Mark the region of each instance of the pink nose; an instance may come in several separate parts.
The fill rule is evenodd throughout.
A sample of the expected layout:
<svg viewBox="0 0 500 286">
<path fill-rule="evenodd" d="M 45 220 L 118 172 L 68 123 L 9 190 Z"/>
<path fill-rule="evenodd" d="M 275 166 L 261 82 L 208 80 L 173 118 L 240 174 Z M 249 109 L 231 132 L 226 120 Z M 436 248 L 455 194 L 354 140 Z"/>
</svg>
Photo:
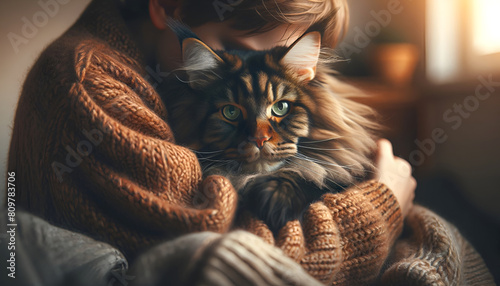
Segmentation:
<svg viewBox="0 0 500 286">
<path fill-rule="evenodd" d="M 263 148 L 264 143 L 270 140 L 272 138 L 268 137 L 252 137 L 248 140 L 255 142 L 257 146 L 259 149 Z"/>
</svg>

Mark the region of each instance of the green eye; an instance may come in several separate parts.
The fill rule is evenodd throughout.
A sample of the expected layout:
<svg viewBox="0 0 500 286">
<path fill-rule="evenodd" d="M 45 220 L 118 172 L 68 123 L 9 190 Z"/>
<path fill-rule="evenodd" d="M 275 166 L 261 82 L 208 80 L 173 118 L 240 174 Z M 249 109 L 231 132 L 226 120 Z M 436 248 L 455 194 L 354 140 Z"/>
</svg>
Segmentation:
<svg viewBox="0 0 500 286">
<path fill-rule="evenodd" d="M 223 116 L 227 119 L 231 121 L 236 121 L 239 117 L 241 113 L 241 110 L 237 107 L 233 105 L 227 105 L 223 107 L 222 112 Z"/>
<path fill-rule="evenodd" d="M 271 109 L 273 114 L 274 115 L 280 117 L 284 116 L 289 112 L 290 108 L 290 106 L 288 102 L 284 101 L 279 101 L 273 105 Z"/>
</svg>

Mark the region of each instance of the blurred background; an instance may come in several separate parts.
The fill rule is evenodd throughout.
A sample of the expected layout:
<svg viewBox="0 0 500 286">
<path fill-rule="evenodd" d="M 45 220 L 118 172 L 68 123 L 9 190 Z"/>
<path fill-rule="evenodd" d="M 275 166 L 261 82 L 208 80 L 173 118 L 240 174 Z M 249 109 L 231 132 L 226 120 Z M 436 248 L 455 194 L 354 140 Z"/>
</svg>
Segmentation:
<svg viewBox="0 0 500 286">
<path fill-rule="evenodd" d="M 500 0 L 349 0 L 351 15 L 350 29 L 345 39 L 337 48 L 338 55 L 349 60 L 338 63 L 336 67 L 343 75 L 344 80 L 352 83 L 367 93 L 369 97 L 358 99 L 379 111 L 382 123 L 387 126 L 383 135 L 392 141 L 396 154 L 412 164 L 418 183 L 416 201 L 430 208 L 456 225 L 479 251 L 500 284 L 500 185 L 497 181 L 500 177 L 500 58 Z M 5 187 L 6 161 L 14 112 L 22 83 L 29 68 L 45 46 L 57 37 L 73 23 L 89 1 L 21 0 L 22 1 L 0 1 L 0 27 L 2 38 L 0 42 L 2 102 L 0 106 L 1 137 L 0 142 L 0 162 L 1 184 Z M 56 2 L 59 9 L 48 10 L 41 3 Z M 28 22 L 34 25 L 34 29 L 26 28 Z"/>
<path fill-rule="evenodd" d="M 409 161 L 413 167 L 418 184 L 416 195 L 417 202 L 430 208 L 457 226 L 483 256 L 498 283 L 500 283 L 500 186 L 497 181 L 500 175 L 500 0 L 350 0 L 351 20 L 348 34 L 337 50 L 339 55 L 350 60 L 338 64 L 337 69 L 341 71 L 345 79 L 365 91 L 369 96 L 359 100 L 377 109 L 380 114 L 382 123 L 389 128 L 383 134 L 394 143 L 395 154 Z"/>
</svg>

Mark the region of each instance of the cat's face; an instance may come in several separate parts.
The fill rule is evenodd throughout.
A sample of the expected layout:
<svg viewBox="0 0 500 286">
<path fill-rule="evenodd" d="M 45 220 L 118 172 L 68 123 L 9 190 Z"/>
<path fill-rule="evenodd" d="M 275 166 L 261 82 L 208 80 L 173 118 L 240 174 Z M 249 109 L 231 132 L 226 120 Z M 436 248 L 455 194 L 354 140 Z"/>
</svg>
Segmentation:
<svg viewBox="0 0 500 286">
<path fill-rule="evenodd" d="M 308 136 L 310 121 L 309 111 L 305 104 L 309 99 L 303 88 L 314 76 L 316 63 L 318 59 L 320 43 L 319 33 L 311 33 L 306 35 L 288 49 L 276 49 L 275 51 L 238 53 L 224 52 L 216 54 L 201 42 L 194 40 L 184 42 L 184 49 L 187 65 L 198 66 L 187 71 L 194 98 L 192 102 L 201 125 L 197 138 L 182 138 L 182 131 L 179 140 L 190 143 L 191 147 L 212 156 L 205 156 L 208 164 L 217 167 L 217 162 L 224 163 L 226 172 L 243 173 L 256 173 L 273 171 L 283 166 L 287 159 L 294 157 L 297 153 L 299 139 Z"/>
<path fill-rule="evenodd" d="M 220 90 L 213 102 L 212 112 L 208 114 L 207 119 L 201 140 L 203 151 L 221 151 L 221 159 L 233 160 L 239 163 L 235 171 L 247 173 L 267 171 L 272 171 L 280 167 L 286 159 L 296 155 L 299 138 L 307 136 L 309 131 L 309 120 L 308 111 L 300 101 L 306 96 L 292 83 L 277 77 L 269 77 L 266 73 L 258 72 L 254 74 L 246 74 L 240 77 L 231 84 Z"/>
</svg>

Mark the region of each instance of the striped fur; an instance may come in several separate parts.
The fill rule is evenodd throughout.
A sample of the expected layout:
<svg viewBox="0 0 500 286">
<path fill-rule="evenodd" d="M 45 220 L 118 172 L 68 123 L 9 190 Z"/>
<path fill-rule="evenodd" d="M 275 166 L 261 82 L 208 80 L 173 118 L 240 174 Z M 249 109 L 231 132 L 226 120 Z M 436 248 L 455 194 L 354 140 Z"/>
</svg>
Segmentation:
<svg viewBox="0 0 500 286">
<path fill-rule="evenodd" d="M 197 153 L 205 176 L 216 174 L 228 177 L 239 192 L 242 207 L 252 211 L 276 231 L 288 221 L 300 217 L 303 210 L 324 193 L 340 191 L 367 178 L 373 170 L 371 157 L 375 147 L 373 132 L 376 126 L 371 119 L 371 109 L 349 100 L 350 96 L 359 94 L 357 90 L 336 80 L 325 65 L 320 62 L 316 68 L 315 78 L 311 81 L 304 81 L 298 78 L 296 70 L 283 65 L 280 61 L 289 50 L 281 46 L 268 51 L 228 51 L 212 52 L 219 60 L 208 68 L 201 70 L 187 66 L 182 70 L 187 73 L 184 77 L 179 73 L 166 84 L 162 93 L 169 113 L 169 121 L 178 143 L 189 147 Z M 284 102 L 289 106 L 289 112 L 284 116 L 277 116 L 273 112 L 273 105 Z M 226 106 L 229 114 L 238 108 L 239 116 L 235 121 L 226 119 L 224 111 Z M 209 63 L 205 50 L 203 62 Z"/>
</svg>

